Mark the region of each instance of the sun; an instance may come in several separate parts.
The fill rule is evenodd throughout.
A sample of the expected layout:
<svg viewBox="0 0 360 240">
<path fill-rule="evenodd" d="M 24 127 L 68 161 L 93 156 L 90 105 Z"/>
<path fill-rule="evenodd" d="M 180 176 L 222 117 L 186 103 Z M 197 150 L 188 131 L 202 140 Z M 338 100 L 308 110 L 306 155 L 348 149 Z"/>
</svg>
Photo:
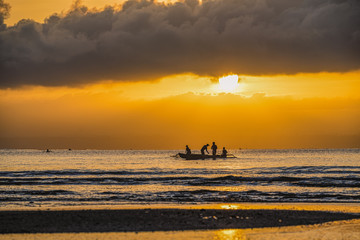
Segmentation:
<svg viewBox="0 0 360 240">
<path fill-rule="evenodd" d="M 220 91 L 225 92 L 234 92 L 237 90 L 238 86 L 238 75 L 230 75 L 223 77 L 219 78 L 219 87 Z"/>
</svg>

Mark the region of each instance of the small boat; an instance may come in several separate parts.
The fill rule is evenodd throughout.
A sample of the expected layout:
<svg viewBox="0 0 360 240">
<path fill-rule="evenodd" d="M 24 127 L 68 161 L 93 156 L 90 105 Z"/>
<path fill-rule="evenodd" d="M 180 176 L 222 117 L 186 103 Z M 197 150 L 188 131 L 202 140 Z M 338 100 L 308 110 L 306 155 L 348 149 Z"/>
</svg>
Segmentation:
<svg viewBox="0 0 360 240">
<path fill-rule="evenodd" d="M 208 155 L 196 154 L 192 154 L 178 153 L 178 154 L 174 156 L 177 156 L 183 158 L 187 160 L 198 160 L 211 159 L 215 160 L 216 159 L 236 158 L 234 155 L 230 154 L 226 155 L 228 156 L 218 155 Z"/>
</svg>

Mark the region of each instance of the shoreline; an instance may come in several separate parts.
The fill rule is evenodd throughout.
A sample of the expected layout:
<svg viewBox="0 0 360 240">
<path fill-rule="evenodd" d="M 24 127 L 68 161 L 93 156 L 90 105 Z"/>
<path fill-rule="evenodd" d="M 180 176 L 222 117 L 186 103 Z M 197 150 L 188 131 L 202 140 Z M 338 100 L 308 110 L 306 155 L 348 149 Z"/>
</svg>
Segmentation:
<svg viewBox="0 0 360 240">
<path fill-rule="evenodd" d="M 128 209 L 132 210 L 143 209 L 213 209 L 236 210 L 295 210 L 318 211 L 352 213 L 356 213 L 360 214 L 360 203 L 350 203 L 328 202 L 321 203 L 311 202 L 243 202 L 239 203 L 227 202 L 222 203 L 203 203 L 199 204 L 189 203 L 182 203 L 178 204 L 172 203 L 157 203 L 115 204 L 100 205 L 98 204 L 81 205 L 65 206 L 67 205 L 59 206 L 53 206 L 45 204 L 39 205 L 35 203 L 27 206 L 9 205 L 0 206 L 0 212 L 7 211 L 57 211 L 80 210 L 124 210 Z"/>
<path fill-rule="evenodd" d="M 0 211 L 0 234 L 21 233 L 69 233 L 120 232 L 141 232 L 164 231 L 203 230 L 236 229 L 262 228 L 292 226 L 321 224 L 330 222 L 357 219 L 360 219 L 360 212 L 354 213 L 326 211 L 264 209 L 216 209 L 206 208 L 192 209 L 170 208 L 145 208 L 141 209 L 125 209 L 91 210 L 87 209 L 79 210 L 48 210 L 6 211 Z"/>
<path fill-rule="evenodd" d="M 46 240 L 52 239 L 61 240 L 80 239 L 95 240 L 102 239 L 106 240 L 129 239 L 138 240 L 149 239 L 163 239 L 182 240 L 186 239 L 209 240 L 207 239 L 220 240 L 278 240 L 311 239 L 314 240 L 320 239 L 325 240 L 342 240 L 346 239 L 351 240 L 360 240 L 360 219 L 352 220 L 338 221 L 321 224 L 302 226 L 296 226 L 268 228 L 236 229 L 204 230 L 186 231 L 164 231 L 142 232 L 119 232 L 97 233 L 33 233 L 23 234 L 19 233 L 13 234 L 0 234 L 1 239 L 6 240 L 35 240 L 33 239 Z"/>
</svg>

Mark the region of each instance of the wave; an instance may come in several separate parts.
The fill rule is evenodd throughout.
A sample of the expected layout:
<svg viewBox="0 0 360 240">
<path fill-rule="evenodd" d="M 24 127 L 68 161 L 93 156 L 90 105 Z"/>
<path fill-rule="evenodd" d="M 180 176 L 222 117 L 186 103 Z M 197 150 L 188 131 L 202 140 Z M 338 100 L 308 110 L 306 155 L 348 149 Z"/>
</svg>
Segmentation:
<svg viewBox="0 0 360 240">
<path fill-rule="evenodd" d="M 0 191 L 0 194 L 3 195 L 47 195 L 71 195 L 76 193 L 72 191 L 60 190 L 10 190 L 8 191 Z"/>
<path fill-rule="evenodd" d="M 214 177 L 178 176 L 138 177 L 60 177 L 52 177 L 54 178 L 44 177 L 20 177 L 14 178 L 4 177 L 0 178 L 0 185 L 5 185 L 9 186 L 16 185 L 87 185 L 91 184 L 100 185 L 144 185 L 149 184 L 172 185 L 195 186 L 229 186 L 252 185 L 266 186 L 271 185 L 281 185 L 307 187 L 318 187 L 322 188 L 326 187 L 349 188 L 360 188 L 360 177 L 352 175 L 337 177 L 301 177 L 279 176 L 268 177 L 256 176 L 247 177 L 232 175 L 226 175 L 228 176 Z"/>
<path fill-rule="evenodd" d="M 56 202 L 56 201 L 77 203 L 82 202 L 101 202 L 105 203 L 118 202 L 149 202 L 188 203 L 192 203 L 196 202 L 201 203 L 228 202 L 316 202 L 360 202 L 360 195 L 356 194 L 328 193 L 314 193 L 306 192 L 302 193 L 280 192 L 267 192 L 252 190 L 235 192 L 237 191 L 219 191 L 207 190 L 186 191 L 169 191 L 146 193 L 148 192 L 138 193 L 112 192 L 113 191 L 101 192 L 88 197 L 84 197 L 73 192 L 65 192 L 62 194 L 54 196 L 50 194 L 41 196 L 34 194 L 27 194 L 23 196 L 15 196 L 9 193 L 0 197 L 1 202 Z"/>
<path fill-rule="evenodd" d="M 296 166 L 294 167 L 278 167 L 256 168 L 241 169 L 221 170 L 217 170 L 202 168 L 169 170 L 157 168 L 153 168 L 123 171 L 86 170 L 55 170 L 33 171 L 0 171 L 0 177 L 41 177 L 70 176 L 104 176 L 111 175 L 115 176 L 154 175 L 201 175 L 226 174 L 230 172 L 235 172 L 243 174 L 271 175 L 280 173 L 288 175 L 298 174 L 296 175 L 323 174 L 360 174 L 360 167 L 356 166 Z"/>
</svg>

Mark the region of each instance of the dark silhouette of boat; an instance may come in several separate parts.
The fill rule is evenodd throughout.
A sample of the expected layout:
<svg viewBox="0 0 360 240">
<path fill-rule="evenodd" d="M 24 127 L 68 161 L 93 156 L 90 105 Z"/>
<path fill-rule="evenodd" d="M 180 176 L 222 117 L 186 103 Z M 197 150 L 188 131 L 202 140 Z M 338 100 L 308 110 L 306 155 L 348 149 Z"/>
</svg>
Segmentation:
<svg viewBox="0 0 360 240">
<path fill-rule="evenodd" d="M 212 160 L 220 159 L 233 158 L 237 158 L 234 155 L 230 154 L 226 155 L 228 156 L 220 155 L 208 155 L 196 154 L 192 154 L 178 153 L 178 154 L 174 156 L 177 156 L 183 158 L 187 160 L 197 160 L 214 159 Z"/>
</svg>

